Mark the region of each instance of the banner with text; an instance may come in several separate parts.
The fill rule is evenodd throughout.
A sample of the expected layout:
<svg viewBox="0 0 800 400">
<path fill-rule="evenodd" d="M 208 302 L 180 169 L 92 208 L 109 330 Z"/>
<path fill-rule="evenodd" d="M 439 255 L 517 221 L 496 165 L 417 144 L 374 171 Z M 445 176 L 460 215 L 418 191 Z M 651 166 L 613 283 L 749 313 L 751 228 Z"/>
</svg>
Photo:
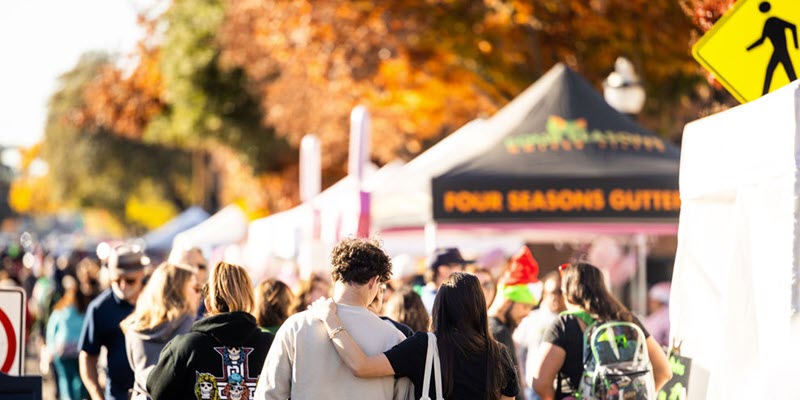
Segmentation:
<svg viewBox="0 0 800 400">
<path fill-rule="evenodd" d="M 680 209 L 680 196 L 674 178 L 656 179 L 631 178 L 627 179 L 537 180 L 529 185 L 523 185 L 518 181 L 499 180 L 479 182 L 449 188 L 434 184 L 433 189 L 434 202 L 433 207 L 434 220 L 446 222 L 506 222 L 611 219 L 642 219 L 677 220 Z"/>
</svg>

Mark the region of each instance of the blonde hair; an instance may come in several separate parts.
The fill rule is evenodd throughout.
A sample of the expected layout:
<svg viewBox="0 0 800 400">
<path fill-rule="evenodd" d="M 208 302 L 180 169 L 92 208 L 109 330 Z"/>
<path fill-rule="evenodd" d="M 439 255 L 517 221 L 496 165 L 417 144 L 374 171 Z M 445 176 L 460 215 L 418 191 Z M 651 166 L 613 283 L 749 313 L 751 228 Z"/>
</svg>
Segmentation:
<svg viewBox="0 0 800 400">
<path fill-rule="evenodd" d="M 123 330 L 130 329 L 139 332 L 154 328 L 165 322 L 176 320 L 185 315 L 192 315 L 196 312 L 195 305 L 190 304 L 185 297 L 184 288 L 191 277 L 196 275 L 196 270 L 188 265 L 171 264 L 165 262 L 158 266 L 152 274 L 137 301 L 134 312 L 119 324 Z"/>
<path fill-rule="evenodd" d="M 207 301 L 209 314 L 215 314 L 238 311 L 252 313 L 255 306 L 255 298 L 252 282 L 246 270 L 240 266 L 223 262 L 218 262 L 210 275 L 208 284 Z"/>
</svg>

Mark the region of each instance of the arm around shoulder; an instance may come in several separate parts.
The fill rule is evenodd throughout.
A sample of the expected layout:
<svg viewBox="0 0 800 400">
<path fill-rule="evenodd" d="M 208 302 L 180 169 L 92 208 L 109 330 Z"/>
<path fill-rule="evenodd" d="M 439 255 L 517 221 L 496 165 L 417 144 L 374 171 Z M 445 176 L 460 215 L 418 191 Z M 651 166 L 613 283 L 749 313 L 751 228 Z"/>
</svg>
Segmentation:
<svg viewBox="0 0 800 400">
<path fill-rule="evenodd" d="M 331 329 L 326 323 L 326 328 L 329 333 L 334 333 L 331 339 L 339 355 L 351 370 L 356 377 L 364 378 L 390 376 L 396 374 L 386 355 L 382 353 L 372 356 L 367 356 L 349 334 L 346 330 L 335 328 Z"/>
</svg>

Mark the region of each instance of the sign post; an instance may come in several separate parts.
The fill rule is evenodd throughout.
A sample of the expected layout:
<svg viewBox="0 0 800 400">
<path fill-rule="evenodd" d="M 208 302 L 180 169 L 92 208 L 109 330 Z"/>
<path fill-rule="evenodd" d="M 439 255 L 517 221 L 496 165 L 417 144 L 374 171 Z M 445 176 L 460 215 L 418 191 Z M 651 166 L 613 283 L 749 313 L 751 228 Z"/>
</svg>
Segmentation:
<svg viewBox="0 0 800 400">
<path fill-rule="evenodd" d="M 25 341 L 24 337 L 25 321 L 25 292 L 20 288 L 0 288 L 0 372 L 13 376 L 22 376 L 24 373 L 24 355 Z"/>
<path fill-rule="evenodd" d="M 692 50 L 694 58 L 717 78 L 720 83 L 735 97 L 743 103 L 756 99 L 795 80 L 797 76 L 797 67 L 800 63 L 800 49 L 796 25 L 800 23 L 800 3 L 796 0 L 739 0 L 695 45 Z"/>
</svg>

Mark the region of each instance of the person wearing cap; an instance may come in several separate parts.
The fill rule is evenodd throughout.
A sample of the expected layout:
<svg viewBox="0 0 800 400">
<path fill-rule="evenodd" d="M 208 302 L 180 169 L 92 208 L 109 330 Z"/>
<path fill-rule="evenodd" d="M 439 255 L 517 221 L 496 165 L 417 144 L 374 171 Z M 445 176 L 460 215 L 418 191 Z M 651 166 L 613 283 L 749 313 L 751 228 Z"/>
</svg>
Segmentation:
<svg viewBox="0 0 800 400">
<path fill-rule="evenodd" d="M 435 297 L 441 284 L 448 279 L 451 273 L 456 272 L 464 272 L 465 266 L 473 262 L 464 259 L 457 248 L 439 248 L 434 253 L 429 262 L 427 271 L 425 276 L 426 284 L 419 293 L 425 307 L 430 315 L 432 311 Z"/>
<path fill-rule="evenodd" d="M 508 269 L 500 279 L 496 296 L 488 312 L 489 329 L 496 340 L 505 345 L 512 356 L 515 368 L 519 365 L 515 346 L 512 338 L 512 334 L 523 318 L 527 316 L 538 303 L 542 286 L 538 279 L 538 264 L 527 246 L 523 246 L 518 253 L 511 258 Z M 517 396 L 518 400 L 525 399 L 521 389 Z"/>
<path fill-rule="evenodd" d="M 89 304 L 86 313 L 79 343 L 79 364 L 81 378 L 93 400 L 104 399 L 127 399 L 134 382 L 134 374 L 128 362 L 123 331 L 120 327 L 120 322 L 133 312 L 138 297 L 142 289 L 145 276 L 144 268 L 150 264 L 141 246 L 121 245 L 111 251 L 107 263 L 111 287 L 102 293 Z M 97 367 L 100 351 L 104 346 L 107 352 L 106 383 L 104 392 L 99 382 Z"/>
<path fill-rule="evenodd" d="M 671 285 L 670 282 L 659 282 L 651 287 L 648 293 L 648 308 L 650 312 L 643 322 L 645 326 L 655 340 L 662 346 L 669 346 L 670 321 L 669 318 L 669 302 Z"/>
</svg>

